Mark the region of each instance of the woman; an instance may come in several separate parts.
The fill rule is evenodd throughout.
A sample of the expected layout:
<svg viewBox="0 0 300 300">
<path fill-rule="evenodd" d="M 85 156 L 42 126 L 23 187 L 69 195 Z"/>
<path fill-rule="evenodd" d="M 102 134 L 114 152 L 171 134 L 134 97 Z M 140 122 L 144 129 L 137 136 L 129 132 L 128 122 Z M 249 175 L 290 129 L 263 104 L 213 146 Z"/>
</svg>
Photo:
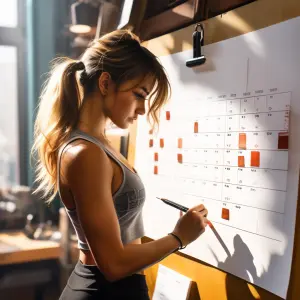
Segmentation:
<svg viewBox="0 0 300 300">
<path fill-rule="evenodd" d="M 77 234 L 80 253 L 79 260 L 60 298 L 76 300 L 87 299 L 149 299 L 145 277 L 142 270 L 192 242 L 205 231 L 207 210 L 201 205 L 193 208 L 180 218 L 172 233 L 158 240 L 141 245 L 141 238 L 144 234 L 141 211 L 145 200 L 144 186 L 135 170 L 110 144 L 105 135 L 106 122 L 110 120 L 119 127 L 125 129 L 141 115 L 145 115 L 145 102 L 148 101 L 148 115 L 153 122 L 153 126 L 157 125 L 159 111 L 166 101 L 169 91 L 169 83 L 162 67 L 153 54 L 141 45 L 139 39 L 128 31 L 115 31 L 93 42 L 83 55 L 81 61 L 65 59 L 56 64 L 42 94 L 35 126 L 35 141 L 33 149 L 38 153 L 37 179 L 39 183 L 38 191 L 43 191 L 51 200 L 58 191 Z"/>
</svg>

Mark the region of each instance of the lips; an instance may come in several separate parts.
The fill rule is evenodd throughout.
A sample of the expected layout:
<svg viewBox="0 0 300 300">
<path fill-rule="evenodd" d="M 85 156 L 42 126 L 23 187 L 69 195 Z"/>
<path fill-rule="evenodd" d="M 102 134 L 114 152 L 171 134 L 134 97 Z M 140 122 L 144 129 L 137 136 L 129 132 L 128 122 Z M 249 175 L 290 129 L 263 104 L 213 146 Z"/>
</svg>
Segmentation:
<svg viewBox="0 0 300 300">
<path fill-rule="evenodd" d="M 136 118 L 138 117 L 133 117 L 128 119 L 132 122 L 138 119 Z"/>
</svg>

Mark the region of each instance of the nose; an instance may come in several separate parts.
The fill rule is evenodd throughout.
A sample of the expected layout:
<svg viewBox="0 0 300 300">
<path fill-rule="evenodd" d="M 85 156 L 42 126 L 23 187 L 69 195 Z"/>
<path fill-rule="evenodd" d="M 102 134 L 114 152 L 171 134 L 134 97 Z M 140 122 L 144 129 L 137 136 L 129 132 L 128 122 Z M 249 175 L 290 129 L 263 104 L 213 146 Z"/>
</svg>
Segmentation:
<svg viewBox="0 0 300 300">
<path fill-rule="evenodd" d="M 141 103 L 138 107 L 136 111 L 136 113 L 140 115 L 144 115 L 146 111 L 145 108 L 145 101 L 141 101 Z"/>
</svg>

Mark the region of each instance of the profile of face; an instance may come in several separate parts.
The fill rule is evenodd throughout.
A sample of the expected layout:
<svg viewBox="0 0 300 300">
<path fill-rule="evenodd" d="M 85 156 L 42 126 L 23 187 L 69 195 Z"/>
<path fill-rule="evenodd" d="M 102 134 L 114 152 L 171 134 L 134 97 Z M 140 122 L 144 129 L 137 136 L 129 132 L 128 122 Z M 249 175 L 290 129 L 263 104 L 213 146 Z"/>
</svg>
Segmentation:
<svg viewBox="0 0 300 300">
<path fill-rule="evenodd" d="M 109 73 L 105 72 L 101 74 L 98 82 L 100 91 L 103 96 L 104 102 L 103 106 L 105 115 L 116 125 L 120 128 L 125 129 L 137 119 L 139 115 L 144 115 L 146 110 L 145 106 L 147 98 L 153 87 L 154 83 L 154 79 L 148 76 L 144 78 L 137 78 L 133 80 L 129 80 L 121 84 L 118 88 L 111 78 Z"/>
</svg>

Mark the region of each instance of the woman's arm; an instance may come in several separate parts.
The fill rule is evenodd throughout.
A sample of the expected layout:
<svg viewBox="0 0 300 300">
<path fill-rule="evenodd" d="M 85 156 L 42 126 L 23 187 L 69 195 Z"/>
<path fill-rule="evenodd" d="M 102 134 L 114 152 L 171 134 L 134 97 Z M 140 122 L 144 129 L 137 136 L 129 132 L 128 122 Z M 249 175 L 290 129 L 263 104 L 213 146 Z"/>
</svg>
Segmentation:
<svg viewBox="0 0 300 300">
<path fill-rule="evenodd" d="M 118 220 L 114 206 L 111 189 L 112 184 L 113 172 L 111 162 L 103 150 L 92 144 L 77 146 L 72 150 L 68 150 L 66 154 L 65 167 L 65 177 L 75 199 L 78 215 L 93 256 L 98 267 L 108 280 L 114 281 L 143 269 L 159 261 L 171 253 L 179 247 L 178 241 L 173 236 L 167 236 L 157 240 L 145 244 L 137 245 L 123 245 L 121 238 Z M 195 222 L 204 228 L 205 224 L 203 224 L 198 216 L 194 216 Z"/>
</svg>

